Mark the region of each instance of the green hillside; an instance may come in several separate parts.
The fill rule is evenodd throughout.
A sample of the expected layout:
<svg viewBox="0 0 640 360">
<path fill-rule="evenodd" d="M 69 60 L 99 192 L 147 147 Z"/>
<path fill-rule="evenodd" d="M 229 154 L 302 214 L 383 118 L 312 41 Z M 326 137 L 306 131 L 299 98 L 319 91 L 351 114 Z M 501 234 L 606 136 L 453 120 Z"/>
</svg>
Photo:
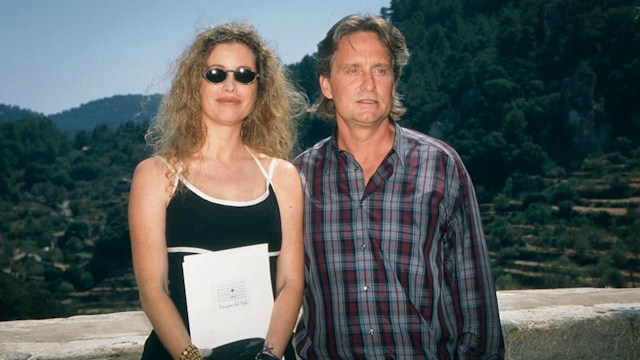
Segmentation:
<svg viewBox="0 0 640 360">
<path fill-rule="evenodd" d="M 81 130 L 85 130 L 89 131 L 100 125 L 107 125 L 110 129 L 114 130 L 120 125 L 128 121 L 140 123 L 150 120 L 156 114 L 162 95 L 154 94 L 149 96 L 135 95 L 117 95 L 110 97 L 89 102 L 78 107 L 61 112 L 50 116 L 59 129 L 63 132 L 72 135 Z"/>
</svg>

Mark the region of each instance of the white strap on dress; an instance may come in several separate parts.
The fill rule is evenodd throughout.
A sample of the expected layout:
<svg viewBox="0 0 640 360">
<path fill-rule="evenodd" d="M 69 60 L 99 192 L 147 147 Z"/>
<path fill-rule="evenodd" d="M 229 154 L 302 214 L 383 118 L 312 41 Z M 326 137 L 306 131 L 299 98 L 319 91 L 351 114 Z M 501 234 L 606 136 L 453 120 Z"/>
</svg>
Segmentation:
<svg viewBox="0 0 640 360">
<path fill-rule="evenodd" d="M 214 251 L 196 247 L 176 246 L 174 247 L 168 247 L 167 250 L 168 253 L 180 253 L 201 254 L 210 253 Z M 278 251 L 273 251 L 275 252 L 270 252 L 268 253 L 269 257 L 271 257 L 278 256 L 280 252 Z"/>
<path fill-rule="evenodd" d="M 257 163 L 260 170 L 266 178 L 266 182 L 267 186 L 271 184 L 271 182 L 276 163 L 276 159 L 272 157 L 269 167 L 269 171 L 267 172 L 262 165 L 262 164 L 258 158 L 253 154 L 249 148 L 245 145 L 245 147 L 251 156 L 255 161 Z"/>
<path fill-rule="evenodd" d="M 174 195 L 179 183 L 183 169 L 183 165 L 181 162 L 178 166 L 178 169 L 176 169 L 171 165 L 167 159 L 161 156 L 157 156 L 169 169 L 173 174 L 175 174 L 173 181 L 172 188 L 172 196 Z"/>
</svg>

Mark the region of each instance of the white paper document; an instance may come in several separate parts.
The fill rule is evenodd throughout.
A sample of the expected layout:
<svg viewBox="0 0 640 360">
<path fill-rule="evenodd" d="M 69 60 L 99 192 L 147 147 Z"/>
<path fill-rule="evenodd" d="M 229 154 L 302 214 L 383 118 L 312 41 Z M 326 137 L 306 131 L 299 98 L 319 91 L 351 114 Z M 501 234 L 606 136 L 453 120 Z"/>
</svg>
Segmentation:
<svg viewBox="0 0 640 360">
<path fill-rule="evenodd" d="M 183 268 L 189 323 L 192 343 L 201 349 L 209 349 L 238 340 L 257 337 L 265 338 L 274 302 L 271 283 L 268 248 L 267 243 L 193 255 L 184 256 Z"/>
</svg>

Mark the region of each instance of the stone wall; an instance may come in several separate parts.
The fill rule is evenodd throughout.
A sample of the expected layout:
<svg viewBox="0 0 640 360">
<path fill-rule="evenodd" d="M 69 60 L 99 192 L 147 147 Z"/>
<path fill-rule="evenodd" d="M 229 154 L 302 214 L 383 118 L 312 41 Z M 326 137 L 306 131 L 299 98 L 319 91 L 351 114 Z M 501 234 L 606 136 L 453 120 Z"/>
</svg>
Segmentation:
<svg viewBox="0 0 640 360">
<path fill-rule="evenodd" d="M 513 360 L 561 359 L 640 360 L 640 288 L 615 289 L 576 288 L 539 290 L 501 291 L 498 295 L 503 332 L 506 343 L 506 359 Z M 77 316 L 67 318 L 0 322 L 0 360 L 107 359 L 139 359 L 143 343 L 151 328 L 144 314 L 138 311 L 99 315 Z"/>
<path fill-rule="evenodd" d="M 612 360 L 640 360 L 640 288 L 626 289 L 605 289 L 580 288 L 574 289 L 529 290 L 499 292 L 498 296 L 503 333 L 506 347 L 506 359 L 540 360 L 544 359 L 579 360 L 587 359 Z"/>
</svg>

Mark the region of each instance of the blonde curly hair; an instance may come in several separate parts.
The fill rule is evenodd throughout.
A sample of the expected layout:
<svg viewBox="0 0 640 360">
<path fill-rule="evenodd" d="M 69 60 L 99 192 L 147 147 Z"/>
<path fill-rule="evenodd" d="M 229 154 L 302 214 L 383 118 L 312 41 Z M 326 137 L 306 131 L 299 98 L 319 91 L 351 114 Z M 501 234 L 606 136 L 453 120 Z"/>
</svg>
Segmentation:
<svg viewBox="0 0 640 360">
<path fill-rule="evenodd" d="M 296 140 L 296 130 L 294 120 L 306 110 L 307 99 L 303 92 L 299 91 L 287 78 L 286 70 L 281 65 L 279 59 L 258 35 L 254 27 L 244 24 L 230 23 L 212 27 L 201 32 L 178 60 L 176 71 L 169 91 L 163 98 L 157 115 L 148 130 L 145 139 L 154 149 L 154 154 L 165 158 L 175 165 L 183 163 L 203 146 L 206 136 L 206 129 L 202 119 L 202 112 L 199 92 L 202 72 L 206 69 L 206 59 L 216 45 L 223 43 L 240 43 L 248 46 L 255 55 L 257 71 L 259 73 L 257 97 L 254 109 L 244 122 L 241 137 L 244 144 L 271 157 L 289 159 Z"/>
</svg>

